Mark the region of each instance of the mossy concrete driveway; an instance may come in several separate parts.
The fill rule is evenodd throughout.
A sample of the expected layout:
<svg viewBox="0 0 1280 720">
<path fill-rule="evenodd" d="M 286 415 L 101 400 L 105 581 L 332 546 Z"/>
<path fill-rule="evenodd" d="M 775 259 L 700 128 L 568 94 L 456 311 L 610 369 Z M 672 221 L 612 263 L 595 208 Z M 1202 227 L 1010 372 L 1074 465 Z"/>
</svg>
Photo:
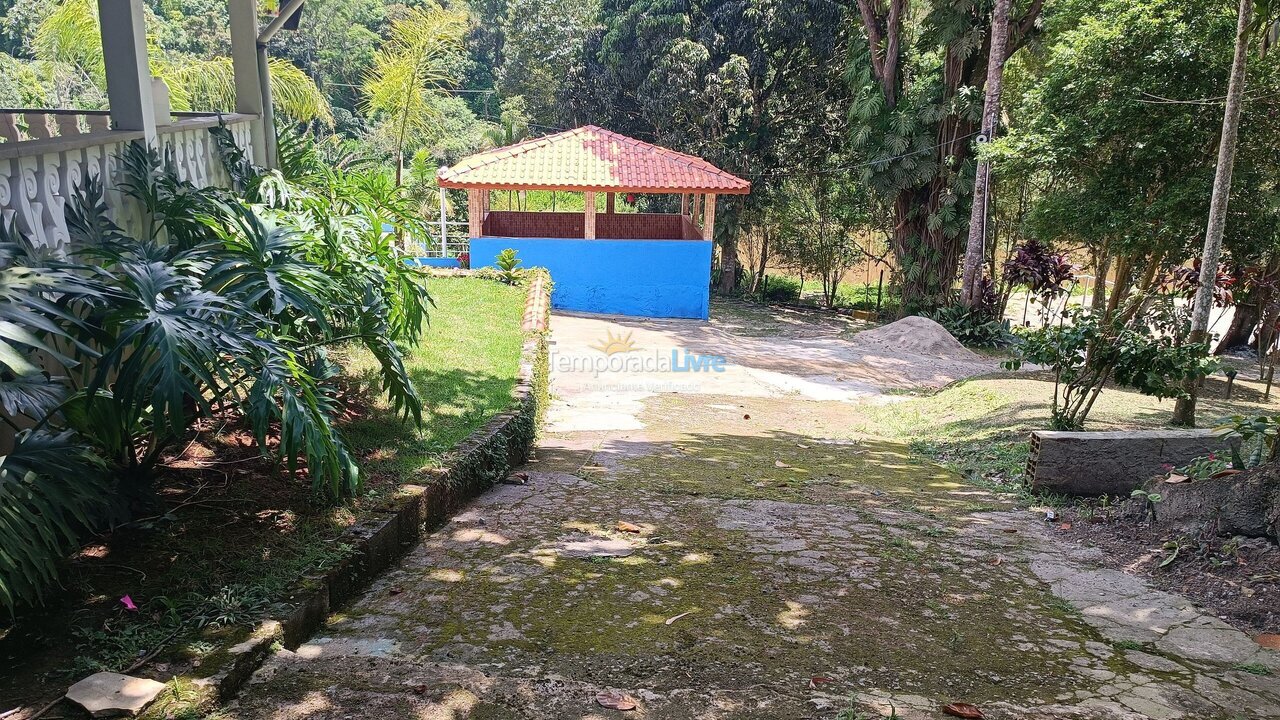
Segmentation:
<svg viewBox="0 0 1280 720">
<path fill-rule="evenodd" d="M 533 463 L 431 536 L 311 641 L 270 661 L 227 714 L 236 718 L 843 718 L 940 718 L 947 702 L 973 702 L 990 718 L 1280 718 L 1280 658 L 1181 598 L 1153 590 L 1138 579 L 1095 566 L 1087 551 L 1059 544 L 1039 516 L 909 455 L 903 446 L 852 433 L 848 418 L 859 403 L 892 403 L 882 388 L 943 381 L 945 362 L 870 366 L 843 322 L 770 316 L 747 323 L 625 323 L 565 316 L 554 319 L 554 390 L 558 399 Z M 671 351 L 694 362 L 721 353 L 727 364 L 694 373 L 639 365 L 597 371 L 582 362 Z M 628 694 L 638 706 L 628 713 L 604 708 L 596 695 L 609 689 Z"/>
</svg>

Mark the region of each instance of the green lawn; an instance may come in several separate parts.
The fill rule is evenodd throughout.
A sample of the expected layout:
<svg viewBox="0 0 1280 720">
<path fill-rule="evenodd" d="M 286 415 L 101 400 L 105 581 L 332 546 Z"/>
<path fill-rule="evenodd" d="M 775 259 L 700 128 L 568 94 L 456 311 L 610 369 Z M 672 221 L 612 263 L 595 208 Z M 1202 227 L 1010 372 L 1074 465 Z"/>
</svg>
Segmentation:
<svg viewBox="0 0 1280 720">
<path fill-rule="evenodd" d="M 427 333 L 417 347 L 407 352 L 406 364 L 424 401 L 424 423 L 419 427 L 406 426 L 380 398 L 367 413 L 344 428 L 353 450 L 363 457 L 366 473 L 381 480 L 392 479 L 397 483 L 412 482 L 420 471 L 438 467 L 442 454 L 493 415 L 509 407 L 519 368 L 519 357 L 524 338 L 521 329 L 525 290 L 492 281 L 454 277 L 435 277 L 428 285 L 435 303 Z M 364 396 L 376 398 L 373 357 L 362 350 L 346 356 L 343 363 L 349 373 L 361 378 L 368 389 Z"/>
<path fill-rule="evenodd" d="M 1047 428 L 1053 389 L 1052 376 L 1046 372 L 1029 374 L 1003 375 L 962 381 L 934 393 L 927 393 L 864 411 L 855 430 L 874 436 L 911 442 L 913 450 L 968 474 L 1000 473 L 1010 478 L 1020 473 L 1027 457 L 1029 431 Z M 1280 387 L 1269 400 L 1262 399 L 1266 384 L 1256 379 L 1256 369 L 1241 369 L 1231 399 L 1225 398 L 1225 379 L 1220 373 L 1208 379 L 1200 394 L 1197 416 L 1201 427 L 1212 427 L 1231 415 L 1280 414 Z M 1108 387 L 1102 392 L 1086 422 L 1086 430 L 1151 429 L 1169 426 L 1174 401 L 1160 400 L 1124 388 Z"/>
</svg>

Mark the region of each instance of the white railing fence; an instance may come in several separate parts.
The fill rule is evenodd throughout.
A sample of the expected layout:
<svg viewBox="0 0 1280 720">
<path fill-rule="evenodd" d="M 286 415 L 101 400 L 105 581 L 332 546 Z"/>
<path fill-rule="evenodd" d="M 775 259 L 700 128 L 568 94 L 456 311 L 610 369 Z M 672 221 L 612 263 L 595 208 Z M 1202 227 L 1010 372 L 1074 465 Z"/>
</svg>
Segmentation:
<svg viewBox="0 0 1280 720">
<path fill-rule="evenodd" d="M 107 204 L 116 223 L 130 232 L 141 232 L 141 211 L 120 192 L 121 169 L 120 158 L 128 143 L 145 137 L 141 131 L 100 130 L 97 113 L 78 111 L 22 111 L 24 132 L 43 127 L 47 131 L 56 126 L 60 134 L 11 141 L 5 133 L 3 111 L 0 111 L 0 133 L 8 140 L 0 144 L 0 218 L 6 223 L 12 222 L 37 245 L 66 253 L 68 238 L 64 206 L 88 177 L 103 177 Z M 230 180 L 217 155 L 216 146 L 208 129 L 220 123 L 219 115 L 182 114 L 173 123 L 157 128 L 161 148 L 170 148 L 180 177 L 198 186 L 230 186 Z M 241 147 L 249 147 L 251 140 L 251 115 L 221 115 Z M 11 127 L 19 127 L 11 112 Z M 51 123 L 48 118 L 62 119 Z"/>
</svg>

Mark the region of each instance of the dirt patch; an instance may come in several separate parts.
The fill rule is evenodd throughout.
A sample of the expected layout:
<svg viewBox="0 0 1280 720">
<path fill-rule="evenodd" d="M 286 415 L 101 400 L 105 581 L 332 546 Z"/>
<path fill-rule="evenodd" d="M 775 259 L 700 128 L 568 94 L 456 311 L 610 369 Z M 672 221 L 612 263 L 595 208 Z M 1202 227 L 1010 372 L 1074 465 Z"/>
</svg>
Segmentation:
<svg viewBox="0 0 1280 720">
<path fill-rule="evenodd" d="M 871 344 L 894 349 L 906 353 L 942 358 L 951 360 L 976 362 L 981 360 L 980 356 L 967 349 L 942 326 L 933 320 L 918 316 L 910 316 L 878 328 L 860 333 L 855 336 L 855 344 Z"/>
<path fill-rule="evenodd" d="M 1064 511 L 1057 532 L 1063 540 L 1099 549 L 1105 565 L 1145 578 L 1161 589 L 1184 595 L 1247 634 L 1280 633 L 1280 547 L 1264 539 L 1217 537 L 1193 537 L 1165 528 L 1152 526 L 1119 510 L 1100 509 L 1097 503 L 1089 503 Z"/>
</svg>

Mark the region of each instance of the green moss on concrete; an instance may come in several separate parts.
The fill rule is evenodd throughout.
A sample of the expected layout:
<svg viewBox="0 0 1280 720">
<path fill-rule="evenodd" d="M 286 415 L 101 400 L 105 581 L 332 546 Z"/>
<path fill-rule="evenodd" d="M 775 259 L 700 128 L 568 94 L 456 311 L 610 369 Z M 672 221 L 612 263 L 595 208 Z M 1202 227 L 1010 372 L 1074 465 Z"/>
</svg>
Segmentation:
<svg viewBox="0 0 1280 720">
<path fill-rule="evenodd" d="M 656 444 L 643 453 L 625 454 L 618 458 L 613 473 L 595 478 L 611 487 L 720 498 L 762 499 L 792 502 L 841 504 L 868 508 L 885 507 L 911 508 L 939 515 L 996 509 L 1008 503 L 1006 497 L 966 483 L 960 475 L 914 456 L 905 444 L 880 440 L 825 441 L 787 434 L 691 437 L 676 441 Z"/>
</svg>

